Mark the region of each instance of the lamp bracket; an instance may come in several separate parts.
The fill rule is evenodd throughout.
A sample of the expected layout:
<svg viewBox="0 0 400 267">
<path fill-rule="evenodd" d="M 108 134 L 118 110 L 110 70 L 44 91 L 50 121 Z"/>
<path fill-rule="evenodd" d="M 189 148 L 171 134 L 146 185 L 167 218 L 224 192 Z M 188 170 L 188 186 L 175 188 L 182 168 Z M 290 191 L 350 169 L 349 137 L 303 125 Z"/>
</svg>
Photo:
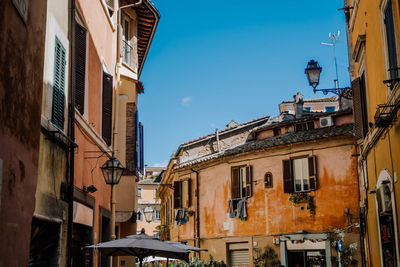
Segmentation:
<svg viewBox="0 0 400 267">
<path fill-rule="evenodd" d="M 329 94 L 327 93 L 332 93 L 343 97 L 347 99 L 352 99 L 352 89 L 349 87 L 346 87 L 342 88 L 338 88 L 322 89 L 318 89 L 314 88 L 313 90 L 315 94 L 318 91 L 324 92 L 322 93 L 325 95 Z"/>
</svg>

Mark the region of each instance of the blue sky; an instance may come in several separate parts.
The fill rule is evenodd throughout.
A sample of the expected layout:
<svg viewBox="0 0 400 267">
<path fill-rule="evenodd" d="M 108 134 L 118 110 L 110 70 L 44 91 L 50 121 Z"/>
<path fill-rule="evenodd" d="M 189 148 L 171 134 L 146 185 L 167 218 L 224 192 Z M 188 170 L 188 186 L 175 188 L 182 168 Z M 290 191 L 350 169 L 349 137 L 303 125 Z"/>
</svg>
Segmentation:
<svg viewBox="0 0 400 267">
<path fill-rule="evenodd" d="M 139 117 L 144 126 L 145 163 L 150 166 L 166 164 L 172 154 L 181 143 L 224 128 L 229 121 L 234 120 L 240 123 L 266 115 L 278 115 L 278 104 L 285 100 L 291 100 L 295 92 L 300 92 L 307 98 L 324 97 L 321 93 L 314 95 L 303 72 L 310 59 L 316 59 L 323 68 L 319 88 L 332 88 L 335 75 L 333 51 L 331 47 L 321 45 L 321 42 L 329 42 L 328 33 L 340 31 L 342 36 L 336 46 L 338 63 L 340 86 L 349 86 L 349 81 L 344 12 L 336 10 L 343 7 L 343 0 L 272 1 L 264 0 L 221 0 L 205 1 L 183 0 L 153 0 L 154 4 L 161 14 L 161 19 L 141 76 L 146 92 L 139 96 Z"/>
</svg>

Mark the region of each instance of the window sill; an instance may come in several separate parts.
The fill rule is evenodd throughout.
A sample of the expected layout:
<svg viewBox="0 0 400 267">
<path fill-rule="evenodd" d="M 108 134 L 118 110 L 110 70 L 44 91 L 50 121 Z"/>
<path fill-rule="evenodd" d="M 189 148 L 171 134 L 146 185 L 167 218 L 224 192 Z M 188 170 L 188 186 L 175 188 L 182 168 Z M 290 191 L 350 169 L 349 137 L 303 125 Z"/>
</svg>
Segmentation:
<svg viewBox="0 0 400 267">
<path fill-rule="evenodd" d="M 133 73 L 135 75 L 137 75 L 137 71 L 134 70 L 131 66 L 126 63 L 122 61 L 121 62 L 122 63 L 121 65 L 129 71 Z"/>
</svg>

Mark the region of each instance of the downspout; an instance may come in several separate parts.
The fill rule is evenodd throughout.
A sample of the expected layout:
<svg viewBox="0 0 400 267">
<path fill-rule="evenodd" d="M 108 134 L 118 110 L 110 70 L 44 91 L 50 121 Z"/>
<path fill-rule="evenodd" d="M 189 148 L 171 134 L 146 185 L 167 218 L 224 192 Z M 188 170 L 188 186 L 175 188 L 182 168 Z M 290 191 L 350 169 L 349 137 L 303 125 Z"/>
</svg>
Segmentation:
<svg viewBox="0 0 400 267">
<path fill-rule="evenodd" d="M 191 172 L 192 171 L 196 173 L 196 188 L 195 192 L 196 198 L 196 225 L 197 231 L 195 231 L 196 235 L 196 245 L 199 249 L 200 247 L 200 220 L 199 197 L 199 172 L 191 168 Z M 200 252 L 198 252 L 198 255 L 200 259 Z"/>
<path fill-rule="evenodd" d="M 74 77 L 75 63 L 75 45 L 74 41 L 75 29 L 75 0 L 70 0 L 70 26 L 69 24 L 70 31 L 70 73 L 69 77 L 70 81 L 69 91 L 68 120 L 68 134 L 70 141 L 68 150 L 69 162 L 67 157 L 67 168 L 69 173 L 68 194 L 68 209 L 67 252 L 67 267 L 72 266 L 72 243 L 73 221 L 73 213 L 74 191 L 74 158 L 75 136 L 75 95 L 74 91 L 75 85 Z"/>
</svg>

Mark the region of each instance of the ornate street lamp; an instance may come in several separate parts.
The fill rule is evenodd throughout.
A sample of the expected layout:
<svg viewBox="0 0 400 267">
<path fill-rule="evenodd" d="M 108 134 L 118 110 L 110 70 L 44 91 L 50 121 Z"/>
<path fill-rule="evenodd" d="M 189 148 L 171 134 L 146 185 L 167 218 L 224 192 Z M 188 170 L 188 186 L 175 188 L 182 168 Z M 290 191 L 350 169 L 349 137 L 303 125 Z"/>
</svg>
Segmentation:
<svg viewBox="0 0 400 267">
<path fill-rule="evenodd" d="M 309 85 L 313 87 L 314 89 L 314 94 L 319 83 L 320 75 L 320 74 L 322 70 L 317 61 L 311 60 L 310 60 L 307 65 L 307 67 L 305 70 L 309 83 Z"/>
<path fill-rule="evenodd" d="M 351 88 L 348 87 L 340 88 L 336 86 L 336 88 L 322 89 L 316 89 L 319 83 L 320 75 L 322 69 L 319 65 L 317 61 L 311 60 L 310 59 L 305 70 L 310 87 L 311 85 L 315 94 L 318 91 L 324 92 L 322 93 L 326 95 L 329 93 L 333 93 L 339 96 L 343 97 L 347 99 L 352 99 L 352 92 Z M 336 80 L 335 79 L 336 85 L 337 85 L 338 85 L 338 81 Z"/>
<path fill-rule="evenodd" d="M 118 184 L 121 178 L 124 168 L 120 162 L 116 159 L 116 158 L 112 157 L 108 160 L 107 160 L 101 168 L 106 184 L 110 184 L 111 186 L 111 211 L 112 215 L 111 220 L 111 237 L 114 241 L 116 237 L 115 232 L 115 205 L 116 203 L 115 198 L 114 185 Z"/>
<path fill-rule="evenodd" d="M 153 208 L 148 206 L 148 208 L 147 206 L 144 210 L 144 217 L 145 215 L 146 222 L 150 223 L 152 220 L 153 215 L 154 211 Z"/>
</svg>

